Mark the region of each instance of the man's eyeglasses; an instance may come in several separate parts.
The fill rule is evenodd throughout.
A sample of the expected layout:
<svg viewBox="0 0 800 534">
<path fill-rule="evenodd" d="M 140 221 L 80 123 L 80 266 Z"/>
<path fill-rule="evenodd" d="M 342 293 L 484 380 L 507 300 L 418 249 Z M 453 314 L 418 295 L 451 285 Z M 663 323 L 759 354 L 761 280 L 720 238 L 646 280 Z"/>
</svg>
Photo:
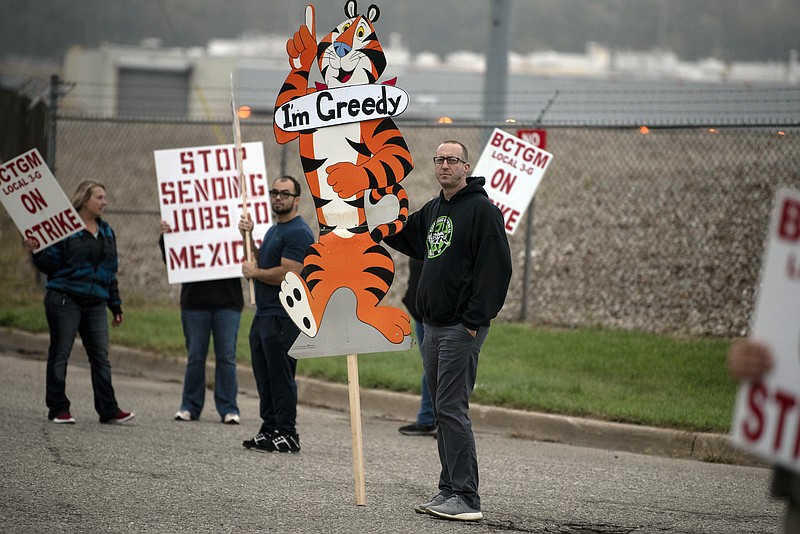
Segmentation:
<svg viewBox="0 0 800 534">
<path fill-rule="evenodd" d="M 296 195 L 286 190 L 279 191 L 274 189 L 269 191 L 270 197 L 275 198 L 279 197 L 285 201 L 291 197 L 296 197 L 300 195 Z"/>
<path fill-rule="evenodd" d="M 442 165 L 446 161 L 450 165 L 455 165 L 460 162 L 467 163 L 467 162 L 458 157 L 450 156 L 451 157 L 438 156 L 433 157 L 433 162 L 437 165 Z"/>
</svg>

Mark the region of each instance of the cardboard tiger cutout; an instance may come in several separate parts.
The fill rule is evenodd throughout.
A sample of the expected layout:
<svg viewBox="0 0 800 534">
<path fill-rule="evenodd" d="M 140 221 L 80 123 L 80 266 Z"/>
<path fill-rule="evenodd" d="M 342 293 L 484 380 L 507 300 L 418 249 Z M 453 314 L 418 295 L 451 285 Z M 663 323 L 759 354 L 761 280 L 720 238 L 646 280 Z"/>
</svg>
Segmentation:
<svg viewBox="0 0 800 534">
<path fill-rule="evenodd" d="M 374 328 L 392 344 L 410 343 L 410 320 L 404 310 L 380 304 L 394 279 L 394 261 L 379 241 L 403 229 L 408 213 L 408 198 L 400 183 L 413 168 L 412 156 L 402 135 L 392 119 L 407 106 L 408 96 L 398 87 L 376 83 L 386 67 L 386 58 L 373 26 L 380 14 L 378 7 L 372 4 L 364 15 L 358 14 L 356 0 L 348 0 L 344 7 L 346 19 L 317 43 L 313 6 L 306 7 L 306 22 L 286 44 L 291 69 L 276 99 L 274 131 L 277 142 L 283 144 L 298 139 L 302 167 L 315 206 L 319 227 L 319 239 L 306 253 L 302 274 L 288 273 L 281 287 L 280 298 L 283 306 L 304 335 L 312 338 L 317 335 L 326 313 L 337 315 L 350 310 L 328 308 L 332 295 L 342 287 L 349 288 L 355 296 L 355 314 L 358 321 Z M 318 67 L 322 81 L 309 86 L 309 78 L 313 66 Z"/>
</svg>

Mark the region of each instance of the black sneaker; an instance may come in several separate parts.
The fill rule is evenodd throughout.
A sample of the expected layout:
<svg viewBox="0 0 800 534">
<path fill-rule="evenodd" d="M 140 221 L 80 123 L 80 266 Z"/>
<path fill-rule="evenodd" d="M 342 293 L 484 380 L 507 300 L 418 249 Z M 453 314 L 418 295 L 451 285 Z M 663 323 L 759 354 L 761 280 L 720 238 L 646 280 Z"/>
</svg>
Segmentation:
<svg viewBox="0 0 800 534">
<path fill-rule="evenodd" d="M 294 453 L 300 452 L 300 442 L 298 434 L 284 434 L 276 432 L 268 436 L 261 434 L 254 437 L 252 446 L 245 445 L 244 447 L 261 452 L 271 452 Z"/>
<path fill-rule="evenodd" d="M 415 423 L 400 427 L 399 430 L 400 433 L 405 435 L 424 436 L 435 436 L 437 429 L 436 425 L 421 425 L 415 422 Z"/>
<path fill-rule="evenodd" d="M 271 440 L 271 436 L 276 432 L 273 430 L 262 430 L 252 438 L 248 440 L 244 440 L 242 443 L 243 447 L 250 449 L 262 447 L 266 447 L 266 443 Z"/>
<path fill-rule="evenodd" d="M 287 453 L 293 453 L 300 452 L 300 442 L 298 434 L 274 434 L 270 443 L 268 444 L 270 452 L 274 451 Z"/>
</svg>

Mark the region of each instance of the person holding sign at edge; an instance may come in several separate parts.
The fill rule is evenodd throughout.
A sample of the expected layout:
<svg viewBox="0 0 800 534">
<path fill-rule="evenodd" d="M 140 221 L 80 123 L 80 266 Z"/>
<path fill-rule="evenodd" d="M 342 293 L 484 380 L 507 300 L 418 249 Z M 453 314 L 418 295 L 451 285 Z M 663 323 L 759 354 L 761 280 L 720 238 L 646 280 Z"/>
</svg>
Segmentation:
<svg viewBox="0 0 800 534">
<path fill-rule="evenodd" d="M 187 353 L 187 359 L 180 407 L 173 419 L 179 421 L 194 421 L 199 419 L 204 406 L 205 394 L 206 361 L 208 352 L 209 340 L 213 335 L 215 364 L 214 399 L 216 408 L 223 424 L 240 424 L 240 417 L 237 402 L 236 348 L 241 314 L 244 303 L 240 278 L 219 279 L 182 283 L 180 297 L 181 319 Z M 166 258 L 164 234 L 172 231 L 168 222 L 161 220 L 159 244 L 164 262 Z"/>
<path fill-rule="evenodd" d="M 262 422 L 259 432 L 251 439 L 242 442 L 245 448 L 263 452 L 300 452 L 300 441 L 296 431 L 297 387 L 295 380 L 296 360 L 287 354 L 300 332 L 281 305 L 278 297 L 281 284 L 288 271 L 301 272 L 307 248 L 314 242 L 313 232 L 298 212 L 301 189 L 300 185 L 293 177 L 284 176 L 275 180 L 269 194 L 276 222 L 266 232 L 259 249 L 252 240 L 253 222 L 249 214 L 243 215 L 238 226 L 243 238 L 249 238 L 257 261 L 247 260 L 242 263 L 242 272 L 245 277 L 255 281 L 256 310 L 249 336 L 253 372 L 259 396 L 259 409 Z"/>
<path fill-rule="evenodd" d="M 416 506 L 414 511 L 453 520 L 476 521 L 483 518 L 478 490 L 479 480 L 476 448 L 469 413 L 469 400 L 475 385 L 480 350 L 487 337 L 491 321 L 503 306 L 510 281 L 512 267 L 509 246 L 500 210 L 490 202 L 484 187 L 484 177 L 468 177 L 469 165 L 467 148 L 459 141 L 449 140 L 440 144 L 433 159 L 435 177 L 441 187 L 440 194 L 410 216 L 404 230 L 384 240 L 388 245 L 405 254 L 423 261 L 416 299 L 416 310 L 423 318 L 424 338 L 421 348 L 424 370 L 437 421 L 437 442 L 441 467 L 438 485 L 439 491 L 430 501 Z"/>
<path fill-rule="evenodd" d="M 112 326 L 119 326 L 124 321 L 117 279 L 118 261 L 115 233 L 102 218 L 107 202 L 105 186 L 97 181 L 85 180 L 80 183 L 70 200 L 85 225 L 85 229 L 32 255 L 34 265 L 47 276 L 44 304 L 50 335 L 46 373 L 46 405 L 48 409 L 48 419 L 54 423 L 74 424 L 75 420 L 70 413 L 70 404 L 65 387 L 68 361 L 75 339 L 75 333 L 79 333 L 90 363 L 95 408 L 101 423 L 124 423 L 131 420 L 135 414 L 119 409 L 112 384 L 106 306 L 112 311 Z M 24 239 L 26 251 L 33 252 L 38 246 L 36 239 Z"/>
<path fill-rule="evenodd" d="M 752 338 L 743 338 L 733 342 L 728 355 L 728 370 L 731 376 L 738 381 L 757 380 L 773 367 L 774 362 L 771 350 L 766 344 Z M 771 494 L 774 498 L 786 500 L 786 513 L 784 523 L 784 534 L 795 534 L 800 532 L 800 475 L 779 466 L 775 466 L 772 481 Z"/>
</svg>

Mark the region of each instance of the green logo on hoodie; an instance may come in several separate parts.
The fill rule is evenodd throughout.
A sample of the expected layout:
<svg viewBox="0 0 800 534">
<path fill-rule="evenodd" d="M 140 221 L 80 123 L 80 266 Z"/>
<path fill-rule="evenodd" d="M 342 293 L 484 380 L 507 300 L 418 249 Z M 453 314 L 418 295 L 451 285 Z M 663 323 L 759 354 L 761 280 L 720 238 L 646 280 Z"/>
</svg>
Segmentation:
<svg viewBox="0 0 800 534">
<path fill-rule="evenodd" d="M 427 238 L 427 255 L 429 259 L 437 257 L 443 253 L 451 244 L 453 231 L 453 224 L 451 219 L 446 216 L 440 216 L 434 221 L 429 230 Z"/>
</svg>

